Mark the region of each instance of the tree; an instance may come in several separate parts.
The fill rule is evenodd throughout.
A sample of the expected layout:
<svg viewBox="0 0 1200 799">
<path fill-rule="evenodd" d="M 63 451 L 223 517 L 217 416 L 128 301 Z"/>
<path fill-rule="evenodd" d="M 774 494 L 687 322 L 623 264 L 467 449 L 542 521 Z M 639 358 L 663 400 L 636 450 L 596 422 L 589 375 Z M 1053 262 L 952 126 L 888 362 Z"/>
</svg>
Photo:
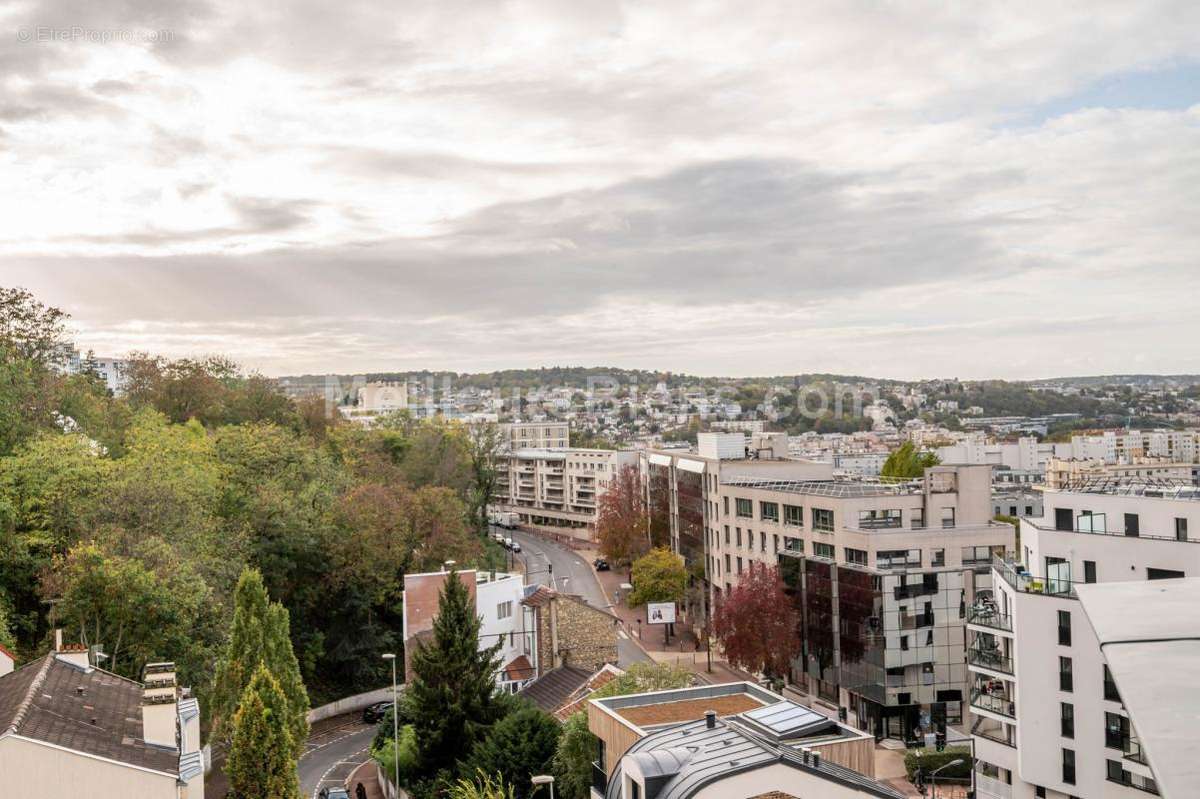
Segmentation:
<svg viewBox="0 0 1200 799">
<path fill-rule="evenodd" d="M 597 534 L 601 550 L 607 559 L 616 565 L 626 566 L 649 549 L 649 514 L 638 471 L 632 466 L 626 466 L 617 474 L 608 490 L 600 498 L 597 509 Z"/>
<path fill-rule="evenodd" d="M 494 492 L 497 479 L 496 460 L 502 440 L 497 425 L 490 423 L 470 425 L 467 432 L 468 450 L 470 459 L 471 481 L 468 506 L 476 529 L 481 535 L 486 535 L 488 527 L 487 506 Z"/>
<path fill-rule="evenodd" d="M 431 641 L 418 645 L 410 657 L 412 677 L 408 690 L 409 699 L 407 703 L 418 742 L 419 770 L 422 775 L 432 776 L 441 770 L 454 768 L 456 759 L 467 758 L 497 718 L 500 706 L 495 697 L 495 675 L 500 666 L 499 658 L 500 642 L 480 650 L 479 645 L 480 617 L 476 616 L 470 596 L 457 571 L 451 570 L 439 595 L 439 609 L 433 623 Z"/>
<path fill-rule="evenodd" d="M 286 701 L 278 684 L 264 666 L 260 665 L 239 699 L 239 708 L 233 720 L 232 744 L 225 768 L 234 796 L 238 799 L 299 799 L 299 790 L 296 767 L 296 748 L 288 729 Z"/>
<path fill-rule="evenodd" d="M 285 710 L 289 733 L 295 745 L 295 757 L 299 757 L 307 741 L 309 729 L 307 715 L 310 708 L 308 696 L 291 643 L 289 615 L 287 609 L 278 603 L 271 603 L 268 609 L 265 639 L 264 662 L 272 665 L 272 674 L 277 680 L 286 702 Z"/>
<path fill-rule="evenodd" d="M 559 723 L 551 716 L 537 708 L 529 706 L 518 710 L 499 720 L 475 748 L 467 762 L 467 769 L 485 774 L 497 774 L 513 788 L 516 799 L 526 799 L 531 793 L 530 777 L 550 771 L 561 731 Z"/>
<path fill-rule="evenodd" d="M 503 779 L 496 775 L 477 772 L 473 780 L 461 778 L 450 788 L 448 793 L 449 799 L 515 799 L 513 787 L 504 783 Z"/>
<path fill-rule="evenodd" d="M 663 548 L 656 548 L 634 562 L 632 569 L 632 578 L 633 590 L 627 599 L 630 605 L 635 606 L 653 602 L 678 602 L 683 599 L 687 583 L 687 575 L 681 558 L 670 550 Z"/>
<path fill-rule="evenodd" d="M 896 450 L 890 454 L 881 470 L 881 476 L 885 477 L 903 479 L 910 479 L 922 477 L 926 468 L 937 465 L 941 462 L 933 452 L 919 453 L 911 441 L 907 441 Z"/>
<path fill-rule="evenodd" d="M 69 316 L 59 309 L 43 305 L 26 289 L 0 287 L 0 348 L 16 358 L 33 362 L 42 367 L 50 366 L 63 355 L 63 340 L 65 323 Z"/>
<path fill-rule="evenodd" d="M 785 592 L 778 568 L 774 566 L 752 565 L 750 570 L 743 574 L 738 584 L 717 603 L 712 620 L 712 634 L 720 643 L 729 662 L 738 667 L 775 678 L 787 673 L 792 661 L 800 653 L 799 616 Z"/>
</svg>

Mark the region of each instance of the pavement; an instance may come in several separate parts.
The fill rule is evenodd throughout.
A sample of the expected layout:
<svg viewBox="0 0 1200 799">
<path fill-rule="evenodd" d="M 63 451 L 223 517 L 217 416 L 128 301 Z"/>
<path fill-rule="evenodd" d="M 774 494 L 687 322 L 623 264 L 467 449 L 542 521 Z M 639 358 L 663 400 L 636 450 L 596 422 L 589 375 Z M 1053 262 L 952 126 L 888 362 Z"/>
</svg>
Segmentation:
<svg viewBox="0 0 1200 799">
<path fill-rule="evenodd" d="M 298 762 L 301 797 L 315 797 L 321 787 L 344 787 L 345 780 L 358 766 L 370 759 L 369 749 L 379 725 L 362 723 L 361 714 L 357 712 L 326 720 L 314 729 Z"/>
</svg>

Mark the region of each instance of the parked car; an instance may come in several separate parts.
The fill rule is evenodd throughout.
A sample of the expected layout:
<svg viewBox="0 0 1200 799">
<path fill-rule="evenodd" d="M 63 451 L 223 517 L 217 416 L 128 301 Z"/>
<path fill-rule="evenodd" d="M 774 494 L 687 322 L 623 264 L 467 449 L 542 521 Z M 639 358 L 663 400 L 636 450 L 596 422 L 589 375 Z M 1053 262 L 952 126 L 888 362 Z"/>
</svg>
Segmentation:
<svg viewBox="0 0 1200 799">
<path fill-rule="evenodd" d="M 521 546 L 519 542 L 513 541 L 512 544 L 512 551 L 515 553 L 520 553 L 522 550 Z"/>
<path fill-rule="evenodd" d="M 505 537 L 502 543 L 508 549 L 512 549 L 514 544 L 513 539 L 509 537 Z"/>
<path fill-rule="evenodd" d="M 610 570 L 610 567 L 606 560 L 599 558 L 592 563 L 596 571 L 606 571 Z"/>
<path fill-rule="evenodd" d="M 506 537 L 500 532 L 493 533 L 494 540 L 500 544 L 504 545 L 506 541 Z"/>
<path fill-rule="evenodd" d="M 350 799 L 349 793 L 345 789 L 337 787 L 327 787 L 319 790 L 318 799 Z"/>
<path fill-rule="evenodd" d="M 363 709 L 362 714 L 363 723 L 377 723 L 383 720 L 387 711 L 392 705 L 391 701 L 382 701 L 370 705 Z"/>
</svg>

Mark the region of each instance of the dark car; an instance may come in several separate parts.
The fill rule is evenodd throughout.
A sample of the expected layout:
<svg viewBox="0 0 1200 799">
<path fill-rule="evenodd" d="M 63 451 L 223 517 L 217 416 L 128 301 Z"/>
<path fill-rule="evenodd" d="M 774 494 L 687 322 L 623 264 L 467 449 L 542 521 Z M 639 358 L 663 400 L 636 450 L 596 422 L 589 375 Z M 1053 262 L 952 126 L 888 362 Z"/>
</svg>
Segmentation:
<svg viewBox="0 0 1200 799">
<path fill-rule="evenodd" d="M 593 565 L 596 571 L 607 571 L 611 569 L 607 561 L 601 558 L 597 558 L 593 563 Z"/>
<path fill-rule="evenodd" d="M 374 703 L 363 709 L 362 718 L 364 723 L 377 723 L 383 720 L 387 711 L 390 709 L 392 703 L 388 701 Z"/>
<path fill-rule="evenodd" d="M 345 789 L 337 787 L 327 787 L 319 790 L 318 799 L 350 799 L 349 793 Z"/>
</svg>

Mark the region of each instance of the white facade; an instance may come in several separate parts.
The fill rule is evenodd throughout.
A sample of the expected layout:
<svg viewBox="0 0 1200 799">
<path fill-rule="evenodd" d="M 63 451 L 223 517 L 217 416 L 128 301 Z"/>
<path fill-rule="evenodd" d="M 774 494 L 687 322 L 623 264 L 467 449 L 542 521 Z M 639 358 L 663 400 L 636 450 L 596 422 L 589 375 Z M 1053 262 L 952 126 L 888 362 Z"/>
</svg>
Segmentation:
<svg viewBox="0 0 1200 799">
<path fill-rule="evenodd" d="M 739 432 L 727 433 L 718 433 L 711 432 L 697 434 L 697 454 L 701 457 L 719 460 L 724 459 L 738 459 L 745 458 L 748 435 Z"/>
<path fill-rule="evenodd" d="M 1200 447 L 1197 442 L 1198 435 L 1196 431 L 1157 430 L 1145 431 L 1130 430 L 1126 431 L 1106 431 L 1099 435 L 1086 436 L 1082 435 L 1072 437 L 1069 454 L 1064 453 L 1059 456 L 1077 459 L 1096 459 L 1108 463 L 1132 463 L 1136 458 L 1153 457 L 1185 463 L 1200 463 Z"/>
<path fill-rule="evenodd" d="M 480 649 L 500 642 L 502 646 L 498 655 L 503 668 L 497 679 L 498 685 L 513 693 L 537 675 L 536 634 L 532 609 L 521 604 L 526 592 L 523 576 L 514 574 L 496 574 L 494 578 L 485 573 L 480 573 L 476 588 L 476 614 L 481 618 Z M 518 666 L 506 671 L 503 667 L 518 661 L 524 655 L 530 667 Z"/>
<path fill-rule="evenodd" d="M 569 422 L 542 422 L 513 422 L 500 424 L 500 432 L 510 450 L 538 448 L 569 448 Z"/>
<path fill-rule="evenodd" d="M 1070 453 L 1070 445 L 1041 442 L 1035 437 L 1021 437 L 1015 442 L 989 442 L 982 434 L 974 434 L 955 444 L 937 448 L 937 455 L 943 464 L 989 464 L 1024 471 L 1043 471 L 1050 458 L 1066 456 Z"/>
<path fill-rule="evenodd" d="M 967 624 L 974 640 L 967 661 L 974 680 L 971 707 L 976 754 L 982 773 L 979 799 L 1034 799 L 1040 786 L 1049 799 L 1116 797 L 1122 799 L 1142 798 L 1153 785 L 1153 774 L 1139 755 L 1137 739 L 1113 686 L 1105 686 L 1105 662 L 1100 646 L 1075 597 L 1074 587 L 1080 583 L 1126 581 L 1200 575 L 1200 542 L 1191 539 L 1200 524 L 1200 501 L 1133 494 L 1045 491 L 1045 516 L 1021 521 L 1022 567 L 998 563 L 993 567 L 994 605 L 972 607 Z M 1073 775 L 1064 760 L 1073 758 Z"/>
<path fill-rule="evenodd" d="M 593 449 L 519 449 L 502 456 L 497 466 L 497 483 L 493 499 L 495 507 L 502 512 L 516 512 L 522 524 L 565 532 L 578 531 L 582 537 L 590 537 L 594 533 L 600 498 L 613 486 L 620 471 L 626 467 L 637 467 L 638 454 L 632 451 Z"/>
</svg>

